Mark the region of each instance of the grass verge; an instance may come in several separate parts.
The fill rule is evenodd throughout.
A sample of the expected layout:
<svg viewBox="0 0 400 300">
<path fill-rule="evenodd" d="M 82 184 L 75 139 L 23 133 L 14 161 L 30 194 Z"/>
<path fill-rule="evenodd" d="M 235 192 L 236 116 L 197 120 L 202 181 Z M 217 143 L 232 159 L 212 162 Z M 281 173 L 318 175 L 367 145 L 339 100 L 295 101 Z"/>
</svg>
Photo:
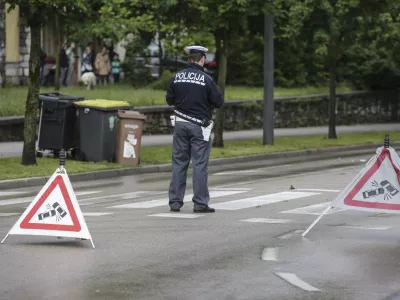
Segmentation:
<svg viewBox="0 0 400 300">
<path fill-rule="evenodd" d="M 83 87 L 62 87 L 59 92 L 63 94 L 74 96 L 80 96 L 86 99 L 103 99 L 123 101 L 127 101 L 133 106 L 141 106 L 166 105 L 165 98 L 166 92 L 162 90 L 140 89 L 135 89 L 127 85 L 110 85 L 105 87 L 99 86 L 94 90 L 87 90 Z M 27 92 L 27 87 L 14 87 L 10 88 L 0 89 L 0 117 L 5 116 L 11 116 L 24 115 Z M 263 88 L 236 86 L 227 86 L 225 97 L 227 101 L 232 100 L 243 100 L 248 99 L 263 98 Z M 327 94 L 329 90 L 328 87 L 306 87 L 302 88 L 295 88 L 291 89 L 275 88 L 274 93 L 275 97 L 318 94 Z M 346 86 L 339 86 L 336 92 L 345 92 L 352 90 Z M 55 90 L 51 88 L 41 88 L 39 93 L 54 92 Z"/>
<path fill-rule="evenodd" d="M 213 148 L 211 154 L 211 159 L 216 158 L 224 158 L 278 152 L 343 146 L 367 144 L 383 144 L 383 139 L 386 132 L 373 132 L 369 133 L 345 134 L 339 136 L 337 140 L 331 140 L 324 136 L 298 137 L 282 137 L 276 138 L 273 146 L 264 146 L 261 139 L 255 140 L 226 142 L 223 149 L 217 148 Z M 59 160 L 57 159 L 46 158 L 38 159 L 38 166 L 33 166 L 25 167 L 20 164 L 20 158 L 5 158 L 0 160 L 0 180 L 45 176 L 51 176 L 58 166 Z M 171 162 L 171 146 L 159 146 L 155 147 L 143 147 L 141 150 L 141 164 L 145 165 L 167 163 Z M 112 169 L 116 169 L 124 167 L 117 164 L 105 163 L 89 163 L 77 161 L 67 160 L 66 167 L 69 174 Z M 400 142 L 400 131 L 390 132 L 391 142 Z M 371 152 L 371 157 L 375 153 Z"/>
</svg>

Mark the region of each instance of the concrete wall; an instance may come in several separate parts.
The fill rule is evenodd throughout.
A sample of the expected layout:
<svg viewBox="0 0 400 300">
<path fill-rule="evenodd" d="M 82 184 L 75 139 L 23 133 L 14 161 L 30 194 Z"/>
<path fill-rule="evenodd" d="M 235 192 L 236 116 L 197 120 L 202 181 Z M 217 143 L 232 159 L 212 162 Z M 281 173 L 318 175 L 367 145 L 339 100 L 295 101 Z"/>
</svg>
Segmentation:
<svg viewBox="0 0 400 300">
<path fill-rule="evenodd" d="M 391 91 L 387 92 L 358 92 L 337 94 L 337 125 L 342 125 L 397 122 L 400 112 L 398 102 L 400 93 Z M 328 95 L 314 95 L 310 96 L 287 97 L 275 99 L 275 128 L 288 128 L 322 126 L 328 126 Z M 263 128 L 263 99 L 240 101 L 228 101 L 225 106 L 225 131 L 232 131 Z M 144 134 L 172 134 L 172 129 L 169 118 L 173 109 L 167 106 L 152 106 L 150 107 L 139 107 L 135 109 L 146 115 L 147 118 L 144 125 Z M 23 117 L 16 117 L 0 118 L 0 141 L 17 141 L 23 139 Z"/>
<path fill-rule="evenodd" d="M 344 125 L 374 123 L 383 123 L 396 121 L 399 114 L 398 95 L 396 91 L 390 91 L 386 92 L 361 92 L 343 93 L 337 95 L 337 125 Z M 290 128 L 328 125 L 328 95 L 314 95 L 312 96 L 303 96 L 279 98 L 275 99 L 275 128 Z M 255 100 L 237 101 L 228 101 L 225 105 L 225 118 L 224 131 L 232 131 L 263 128 L 263 99 L 256 99 Z M 159 106 L 157 107 L 139 107 L 136 109 L 146 115 L 147 117 L 144 129 L 147 134 L 163 134 L 172 133 L 169 116 L 173 110 L 167 106 Z"/>
</svg>

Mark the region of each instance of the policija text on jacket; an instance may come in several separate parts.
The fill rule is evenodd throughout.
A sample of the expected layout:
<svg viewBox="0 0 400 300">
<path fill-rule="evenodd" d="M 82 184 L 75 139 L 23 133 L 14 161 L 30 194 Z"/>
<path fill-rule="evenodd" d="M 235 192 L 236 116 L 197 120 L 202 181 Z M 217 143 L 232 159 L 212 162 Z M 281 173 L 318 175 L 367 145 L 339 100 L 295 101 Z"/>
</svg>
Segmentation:
<svg viewBox="0 0 400 300">
<path fill-rule="evenodd" d="M 203 67 L 195 63 L 191 63 L 188 68 L 174 75 L 167 89 L 166 101 L 170 106 L 174 105 L 176 110 L 191 117 L 202 120 L 212 120 L 212 109 L 222 107 L 224 100 L 222 95 L 218 90 L 214 80 L 205 73 Z"/>
</svg>

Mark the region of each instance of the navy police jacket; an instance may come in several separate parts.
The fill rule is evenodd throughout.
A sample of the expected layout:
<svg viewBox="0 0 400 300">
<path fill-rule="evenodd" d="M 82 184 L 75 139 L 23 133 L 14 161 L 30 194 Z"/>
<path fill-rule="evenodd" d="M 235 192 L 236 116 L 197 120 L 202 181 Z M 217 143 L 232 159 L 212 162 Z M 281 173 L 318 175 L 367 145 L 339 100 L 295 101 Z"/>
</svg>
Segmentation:
<svg viewBox="0 0 400 300">
<path fill-rule="evenodd" d="M 224 103 L 224 99 L 222 95 L 219 91 L 213 79 L 205 73 L 203 67 L 197 64 L 192 63 L 185 69 L 175 74 L 170 83 L 167 90 L 166 100 L 169 106 L 175 106 L 176 110 L 193 118 L 196 118 L 202 120 L 212 120 L 212 109 L 222 107 Z"/>
</svg>

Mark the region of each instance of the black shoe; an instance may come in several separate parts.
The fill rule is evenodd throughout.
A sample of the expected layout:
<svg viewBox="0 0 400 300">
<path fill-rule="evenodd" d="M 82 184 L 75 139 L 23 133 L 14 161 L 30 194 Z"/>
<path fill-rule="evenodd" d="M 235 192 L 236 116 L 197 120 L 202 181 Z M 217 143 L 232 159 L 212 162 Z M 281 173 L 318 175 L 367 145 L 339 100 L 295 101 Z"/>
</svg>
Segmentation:
<svg viewBox="0 0 400 300">
<path fill-rule="evenodd" d="M 171 207 L 170 211 L 175 212 L 180 212 L 180 208 L 173 208 Z"/>
<path fill-rule="evenodd" d="M 196 208 L 194 208 L 193 212 L 196 213 L 214 213 L 215 211 L 215 209 L 208 206 L 204 206 L 206 207 Z"/>
</svg>

